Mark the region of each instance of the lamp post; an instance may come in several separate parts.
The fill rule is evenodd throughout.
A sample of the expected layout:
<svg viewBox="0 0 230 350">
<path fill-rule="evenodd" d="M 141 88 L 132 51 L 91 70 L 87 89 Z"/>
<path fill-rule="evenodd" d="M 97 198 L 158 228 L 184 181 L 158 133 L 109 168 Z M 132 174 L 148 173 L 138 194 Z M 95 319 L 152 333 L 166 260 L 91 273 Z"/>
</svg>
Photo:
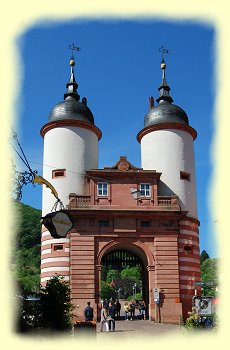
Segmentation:
<svg viewBox="0 0 230 350">
<path fill-rule="evenodd" d="M 120 287 L 117 291 L 118 295 L 118 301 L 120 298 L 120 293 L 121 289 Z"/>
<path fill-rule="evenodd" d="M 142 296 L 142 281 L 140 281 L 140 286 L 141 298 Z"/>
<path fill-rule="evenodd" d="M 136 296 L 136 291 L 137 285 L 138 284 L 134 283 L 133 288 L 133 299 L 135 294 Z"/>
</svg>

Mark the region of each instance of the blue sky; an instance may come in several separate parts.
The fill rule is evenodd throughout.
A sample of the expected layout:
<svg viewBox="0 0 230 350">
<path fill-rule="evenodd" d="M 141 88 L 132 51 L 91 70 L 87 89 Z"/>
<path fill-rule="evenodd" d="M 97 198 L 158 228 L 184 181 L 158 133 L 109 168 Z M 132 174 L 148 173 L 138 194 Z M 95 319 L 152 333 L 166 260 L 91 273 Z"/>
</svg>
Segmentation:
<svg viewBox="0 0 230 350">
<path fill-rule="evenodd" d="M 42 173 L 43 140 L 40 134 L 40 129 L 47 121 L 50 110 L 58 102 L 62 102 L 70 72 L 69 63 L 71 52 L 68 45 L 73 42 L 82 49 L 76 53 L 75 75 L 79 86 L 78 91 L 81 97 L 87 97 L 89 107 L 94 115 L 95 123 L 102 131 L 103 136 L 99 143 L 99 167 L 110 166 L 116 163 L 121 155 L 127 156 L 128 160 L 136 166 L 141 166 L 140 146 L 136 139 L 137 133 L 143 128 L 144 118 L 148 110 L 148 98 L 152 95 L 156 100 L 161 79 L 161 72 L 160 68 L 161 56 L 159 49 L 162 45 L 171 51 L 165 57 L 167 65 L 166 75 L 174 102 L 185 110 L 189 118 L 190 125 L 198 131 L 198 137 L 194 143 L 196 164 L 198 212 L 200 223 L 200 248 L 206 250 L 212 258 L 218 256 L 215 237 L 215 219 L 210 210 L 210 183 L 213 169 L 211 162 L 211 146 L 215 131 L 213 115 L 215 98 L 215 33 L 213 28 L 200 22 L 148 20 L 85 20 L 63 22 L 43 22 L 31 28 L 22 36 L 17 39 L 17 47 L 21 57 L 22 69 L 21 91 L 17 101 L 19 107 L 15 127 L 20 141 L 32 169 Z M 41 187 L 28 185 L 23 190 L 22 202 L 41 209 Z"/>
</svg>

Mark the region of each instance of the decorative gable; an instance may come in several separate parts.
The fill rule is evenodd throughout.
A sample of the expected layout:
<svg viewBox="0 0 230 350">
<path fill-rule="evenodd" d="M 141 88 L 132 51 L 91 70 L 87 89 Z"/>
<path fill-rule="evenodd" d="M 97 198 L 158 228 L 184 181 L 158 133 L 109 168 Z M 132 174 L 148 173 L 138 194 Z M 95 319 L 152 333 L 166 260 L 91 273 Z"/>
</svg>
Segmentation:
<svg viewBox="0 0 230 350">
<path fill-rule="evenodd" d="M 114 166 L 110 167 L 106 167 L 103 169 L 110 169 L 122 171 L 139 170 L 143 170 L 142 168 L 138 168 L 133 165 L 128 161 L 126 156 L 120 156 L 120 158 L 119 160 Z"/>
</svg>

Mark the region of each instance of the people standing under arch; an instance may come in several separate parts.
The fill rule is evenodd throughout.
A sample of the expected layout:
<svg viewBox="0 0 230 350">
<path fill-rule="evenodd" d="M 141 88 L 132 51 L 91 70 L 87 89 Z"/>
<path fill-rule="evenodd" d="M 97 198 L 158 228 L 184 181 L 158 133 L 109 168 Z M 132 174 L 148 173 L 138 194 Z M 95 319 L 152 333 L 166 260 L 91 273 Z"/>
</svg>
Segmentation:
<svg viewBox="0 0 230 350">
<path fill-rule="evenodd" d="M 108 316 L 108 311 L 102 304 L 101 313 L 101 319 L 100 324 L 101 322 L 101 327 L 100 329 L 102 333 L 105 325 L 105 329 L 107 333 L 109 330 L 109 326 L 107 318 Z"/>
<path fill-rule="evenodd" d="M 135 310 L 136 306 L 134 300 L 132 300 L 129 306 L 130 312 L 130 320 L 133 320 L 135 315 Z"/>
<path fill-rule="evenodd" d="M 125 320 L 128 321 L 129 319 L 129 312 L 130 308 L 129 310 L 129 305 L 127 301 L 125 301 L 124 306 Z"/>
<path fill-rule="evenodd" d="M 119 300 L 117 300 L 115 306 L 116 304 L 116 316 L 119 317 L 120 317 L 121 304 L 120 304 Z"/>
<path fill-rule="evenodd" d="M 112 302 L 111 300 L 108 311 L 109 315 L 108 318 L 109 326 L 109 330 L 111 331 L 115 331 L 115 323 L 116 311 L 116 307 L 113 300 Z"/>
<path fill-rule="evenodd" d="M 108 310 L 109 306 L 109 303 L 107 299 L 106 298 L 103 302 L 103 307 Z"/>
<path fill-rule="evenodd" d="M 141 319 L 144 319 L 145 321 L 146 317 L 146 305 L 143 299 L 140 303 L 140 309 Z"/>
</svg>

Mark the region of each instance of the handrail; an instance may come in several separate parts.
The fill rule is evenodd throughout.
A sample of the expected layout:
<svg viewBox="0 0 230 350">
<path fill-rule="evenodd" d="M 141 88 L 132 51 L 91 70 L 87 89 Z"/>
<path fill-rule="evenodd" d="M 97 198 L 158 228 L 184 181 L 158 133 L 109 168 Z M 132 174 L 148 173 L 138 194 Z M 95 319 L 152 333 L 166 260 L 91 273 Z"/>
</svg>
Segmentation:
<svg viewBox="0 0 230 350">
<path fill-rule="evenodd" d="M 90 195 L 78 195 L 74 193 L 71 193 L 69 197 L 70 199 L 69 209 L 70 208 L 85 207 L 89 207 L 91 204 L 92 203 Z M 179 199 L 177 196 L 173 195 L 171 196 L 158 196 L 157 199 L 157 205 L 155 206 L 164 207 L 175 207 L 179 206 Z M 111 208 L 111 203 L 110 206 Z"/>
</svg>

